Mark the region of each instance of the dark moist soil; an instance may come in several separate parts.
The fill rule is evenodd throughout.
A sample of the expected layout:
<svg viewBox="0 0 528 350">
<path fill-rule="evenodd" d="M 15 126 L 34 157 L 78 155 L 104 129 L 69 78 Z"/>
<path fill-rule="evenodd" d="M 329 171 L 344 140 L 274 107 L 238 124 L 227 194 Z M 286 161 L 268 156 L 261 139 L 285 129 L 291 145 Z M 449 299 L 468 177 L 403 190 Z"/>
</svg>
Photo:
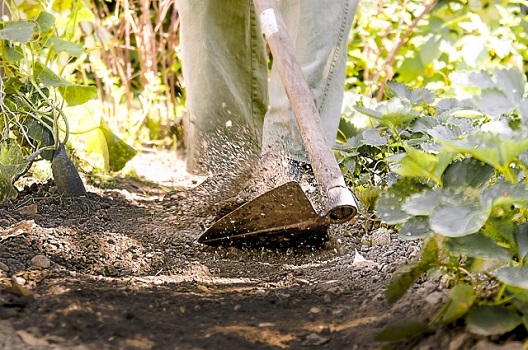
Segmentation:
<svg viewBox="0 0 528 350">
<path fill-rule="evenodd" d="M 386 235 L 383 230 L 372 230 L 365 235 L 366 221 L 360 216 L 346 224 L 330 228 L 330 240 L 320 248 L 290 249 L 211 247 L 198 243 L 197 239 L 218 213 L 217 207 L 201 201 L 196 190 L 180 191 L 167 196 L 159 185 L 122 179 L 115 182 L 111 190 L 88 186 L 88 197 L 76 200 L 59 197 L 53 184 L 33 185 L 16 200 L 0 203 L 0 349 L 347 349 L 376 349 L 388 344 L 374 341 L 374 337 L 389 322 L 405 318 L 427 320 L 447 297 L 437 277 L 418 282 L 404 298 L 394 305 L 386 304 L 384 293 L 390 277 L 397 267 L 419 257 L 418 242 L 403 241 L 393 232 Z M 461 349 L 481 346 L 482 342 L 455 327 L 447 330 L 431 330 L 427 337 L 407 346 L 418 349 Z M 143 165 L 136 159 L 138 169 L 150 166 L 148 158 Z M 366 243 L 372 238 L 372 247 Z"/>
</svg>

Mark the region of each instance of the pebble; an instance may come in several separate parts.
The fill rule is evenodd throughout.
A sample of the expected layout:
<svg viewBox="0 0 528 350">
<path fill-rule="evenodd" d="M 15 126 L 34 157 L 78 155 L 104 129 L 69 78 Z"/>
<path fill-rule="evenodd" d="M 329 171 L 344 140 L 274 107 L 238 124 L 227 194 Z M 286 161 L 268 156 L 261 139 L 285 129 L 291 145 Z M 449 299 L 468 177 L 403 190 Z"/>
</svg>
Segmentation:
<svg viewBox="0 0 528 350">
<path fill-rule="evenodd" d="M 329 294 L 325 294 L 323 298 L 324 303 L 331 303 L 332 300 Z"/>
<path fill-rule="evenodd" d="M 4 271 L 5 272 L 9 272 L 10 269 L 9 266 L 8 266 L 4 263 L 0 262 L 0 270 Z"/>
<path fill-rule="evenodd" d="M 314 307 L 310 308 L 309 312 L 313 314 L 317 314 L 321 312 L 321 309 L 317 307 Z"/>
<path fill-rule="evenodd" d="M 238 304 L 234 306 L 234 311 L 239 311 L 241 309 L 241 305 L 239 304 Z"/>
<path fill-rule="evenodd" d="M 321 336 L 315 333 L 310 333 L 303 342 L 302 345 L 307 346 L 320 346 L 326 343 L 330 340 L 330 338 Z"/>
<path fill-rule="evenodd" d="M 31 260 L 32 265 L 36 267 L 44 268 L 48 268 L 51 266 L 51 262 L 50 259 L 43 255 L 35 255 Z"/>
<path fill-rule="evenodd" d="M 431 306 L 435 306 L 441 302 L 443 298 L 443 293 L 441 292 L 433 292 L 426 296 L 425 301 Z"/>
</svg>

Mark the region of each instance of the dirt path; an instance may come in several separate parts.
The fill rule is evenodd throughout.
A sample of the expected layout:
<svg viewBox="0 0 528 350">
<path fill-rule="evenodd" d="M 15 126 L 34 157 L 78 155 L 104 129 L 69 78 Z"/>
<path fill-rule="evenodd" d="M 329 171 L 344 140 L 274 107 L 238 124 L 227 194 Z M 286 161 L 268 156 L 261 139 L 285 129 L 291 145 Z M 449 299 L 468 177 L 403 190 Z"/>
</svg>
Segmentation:
<svg viewBox="0 0 528 350">
<path fill-rule="evenodd" d="M 419 249 L 417 242 L 403 242 L 393 233 L 383 245 L 364 246 L 363 219 L 359 218 L 349 224 L 331 229 L 330 240 L 323 248 L 315 250 L 244 250 L 223 247 L 213 248 L 195 242 L 205 221 L 179 215 L 182 197 L 162 200 L 160 188 L 127 181 L 110 190 L 91 188 L 88 198 L 78 201 L 59 198 L 48 185 L 35 187 L 18 201 L 0 203 L 0 349 L 306 349 L 381 349 L 381 345 L 372 339 L 389 321 L 406 317 L 425 319 L 447 294 L 434 280 L 420 283 L 399 303 L 389 307 L 384 300 L 384 291 L 391 274 L 397 266 L 417 257 Z M 436 332 L 413 346 L 418 349 L 443 349 L 468 348 L 477 341 L 455 329 L 452 333 Z M 357 251 L 365 260 L 358 259 Z"/>
</svg>

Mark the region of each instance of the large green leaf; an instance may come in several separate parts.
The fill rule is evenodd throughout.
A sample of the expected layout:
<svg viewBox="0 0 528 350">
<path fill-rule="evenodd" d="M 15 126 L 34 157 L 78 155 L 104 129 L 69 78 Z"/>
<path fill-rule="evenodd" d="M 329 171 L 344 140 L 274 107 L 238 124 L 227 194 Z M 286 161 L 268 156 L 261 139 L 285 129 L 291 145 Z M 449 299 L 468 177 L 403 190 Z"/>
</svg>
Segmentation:
<svg viewBox="0 0 528 350">
<path fill-rule="evenodd" d="M 97 97 L 97 88 L 90 86 L 84 86 L 72 83 L 59 76 L 50 69 L 42 64 L 37 62 L 35 72 L 37 77 L 41 83 L 57 88 L 63 98 L 69 106 L 73 106 L 85 103 L 86 102 Z"/>
<path fill-rule="evenodd" d="M 20 61 L 24 57 L 23 55 L 17 47 L 7 47 L 6 50 L 5 55 L 5 59 L 6 61 L 11 63 Z"/>
<path fill-rule="evenodd" d="M 466 153 L 477 159 L 494 167 L 502 173 L 512 183 L 516 182 L 516 178 L 510 165 L 520 154 L 528 150 L 528 134 L 525 132 L 512 132 L 511 136 L 505 137 L 496 133 L 486 132 L 476 132 L 463 138 L 450 140 L 442 139 L 437 139 L 444 147 L 448 152 Z"/>
<path fill-rule="evenodd" d="M 105 165 L 108 171 L 120 171 L 130 159 L 132 159 L 137 152 L 134 148 L 128 145 L 112 132 L 107 123 L 101 118 L 99 129 L 102 135 L 101 141 L 103 145 L 103 155 L 105 159 Z"/>
<path fill-rule="evenodd" d="M 494 174 L 494 168 L 487 164 L 472 158 L 467 158 L 461 161 L 454 162 L 447 167 L 442 177 L 442 182 L 444 187 L 453 187 L 466 186 L 479 188 L 488 183 Z"/>
<path fill-rule="evenodd" d="M 458 195 L 443 201 L 430 216 L 430 224 L 433 231 L 448 237 L 458 237 L 468 235 L 479 231 L 487 220 L 491 210 L 491 206 L 481 206 L 480 197 L 467 191 L 458 193 Z"/>
<path fill-rule="evenodd" d="M 16 42 L 28 43 L 31 38 L 35 32 L 35 23 L 22 20 L 12 22 L 8 22 L 4 28 L 0 30 L 0 39 L 4 39 Z"/>
<path fill-rule="evenodd" d="M 436 180 L 438 183 L 436 176 L 436 171 L 438 164 L 438 160 L 436 156 L 425 152 L 420 151 L 407 146 L 405 156 L 398 161 L 398 166 L 394 170 L 398 175 L 409 177 L 424 177 L 428 179 Z"/>
<path fill-rule="evenodd" d="M 433 262 L 413 262 L 413 263 L 399 267 L 393 274 L 386 290 L 386 298 L 388 303 L 392 304 L 398 301 L 416 281 L 419 277 L 430 269 L 437 266 L 437 263 Z"/>
<path fill-rule="evenodd" d="M 473 304 L 476 299 L 476 295 L 472 285 L 462 284 L 454 287 L 450 292 L 449 300 L 447 304 L 443 309 L 441 321 L 442 323 L 447 324 L 451 323 L 466 315 L 471 308 Z"/>
<path fill-rule="evenodd" d="M 398 227 L 398 231 L 400 235 L 403 239 L 410 239 L 408 240 L 417 239 L 423 239 L 428 237 L 432 235 L 433 233 L 429 226 L 429 218 L 426 216 L 412 216 L 405 221 L 402 225 Z"/>
<path fill-rule="evenodd" d="M 63 86 L 59 87 L 58 90 L 62 96 L 69 106 L 74 106 L 82 104 L 90 100 L 97 98 L 97 91 L 96 87 L 90 86 L 86 86 L 75 84 L 69 84 L 71 85 Z"/>
<path fill-rule="evenodd" d="M 408 99 L 411 104 L 414 105 L 432 104 L 435 100 L 435 96 L 430 90 L 423 88 L 419 88 L 411 89 L 407 86 L 405 84 L 393 81 L 388 81 L 387 85 L 389 89 L 386 94 L 390 97 L 402 97 Z"/>
<path fill-rule="evenodd" d="M 479 233 L 474 234 L 461 237 L 453 238 L 445 237 L 443 243 L 445 248 L 453 255 L 458 255 L 486 259 L 495 259 L 505 261 L 505 262 L 510 260 L 510 254 L 508 250 L 496 244 L 496 242 L 490 238 Z"/>
<path fill-rule="evenodd" d="M 55 36 L 53 36 L 48 39 L 45 46 L 52 47 L 55 52 L 58 53 L 62 52 L 66 52 L 72 56 L 76 57 L 80 57 L 83 52 L 84 52 L 84 48 L 80 45 L 71 42 L 60 38 Z"/>
<path fill-rule="evenodd" d="M 435 189 L 427 190 L 420 193 L 414 194 L 408 197 L 406 201 L 402 203 L 402 209 L 407 213 L 413 215 L 423 216 L 427 216 L 431 215 L 434 211 L 444 200 L 446 196 L 450 196 L 452 193 L 441 188 L 437 188 Z"/>
<path fill-rule="evenodd" d="M 377 112 L 381 113 L 381 116 L 372 118 L 379 120 L 380 123 L 385 126 L 392 131 L 395 132 L 400 128 L 407 126 L 411 122 L 419 116 L 419 112 L 411 107 L 408 101 L 400 98 L 391 98 L 388 102 L 378 105 Z"/>
<path fill-rule="evenodd" d="M 55 23 L 55 17 L 51 14 L 47 12 L 43 11 L 44 12 L 41 12 L 36 20 L 36 22 L 38 26 L 38 30 L 42 33 L 52 29 Z"/>
<path fill-rule="evenodd" d="M 521 316 L 517 313 L 502 306 L 496 305 L 481 305 L 470 312 L 466 319 L 467 330 L 471 333 L 484 336 L 501 335 L 514 329 L 522 323 Z"/>
<path fill-rule="evenodd" d="M 377 203 L 376 208 L 379 217 L 385 222 L 389 224 L 396 224 L 404 222 L 411 216 L 402 209 L 402 203 L 413 194 L 418 193 L 429 187 L 412 178 L 400 178 L 394 182 L 388 190 L 383 193 Z"/>
<path fill-rule="evenodd" d="M 498 279 L 502 282 L 512 286 L 522 288 L 528 290 L 528 266 L 504 266 L 506 267 L 499 268 L 496 273 Z"/>
<path fill-rule="evenodd" d="M 12 139 L 0 140 L 0 200 L 11 199 L 17 197 L 17 191 L 13 184 L 14 180 L 26 170 L 29 164 L 23 151 L 17 142 Z"/>
</svg>

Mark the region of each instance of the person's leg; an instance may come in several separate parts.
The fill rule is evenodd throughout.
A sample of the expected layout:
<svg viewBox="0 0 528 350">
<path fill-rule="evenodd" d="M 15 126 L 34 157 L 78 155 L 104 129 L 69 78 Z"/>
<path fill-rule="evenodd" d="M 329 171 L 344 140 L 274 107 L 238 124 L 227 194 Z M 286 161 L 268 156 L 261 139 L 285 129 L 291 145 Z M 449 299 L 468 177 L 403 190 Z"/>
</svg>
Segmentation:
<svg viewBox="0 0 528 350">
<path fill-rule="evenodd" d="M 280 0 L 279 7 L 295 49 L 297 59 L 301 66 L 310 87 L 324 127 L 330 146 L 334 145 L 340 118 L 344 87 L 348 37 L 357 5 L 359 0 Z M 308 157 L 295 118 L 292 113 L 290 105 L 277 71 L 272 68 L 269 91 L 270 97 L 270 109 L 265 117 L 264 122 L 262 154 L 286 152 L 288 156 L 297 161 L 308 162 Z"/>
<path fill-rule="evenodd" d="M 186 123 L 187 168 L 189 172 L 202 175 L 221 172 L 228 172 L 236 167 L 237 160 L 246 159 L 253 153 L 260 153 L 263 118 L 268 108 L 267 83 L 267 59 L 259 23 L 251 0 L 176 0 L 180 18 L 180 41 L 182 49 L 182 60 L 188 113 Z"/>
</svg>

